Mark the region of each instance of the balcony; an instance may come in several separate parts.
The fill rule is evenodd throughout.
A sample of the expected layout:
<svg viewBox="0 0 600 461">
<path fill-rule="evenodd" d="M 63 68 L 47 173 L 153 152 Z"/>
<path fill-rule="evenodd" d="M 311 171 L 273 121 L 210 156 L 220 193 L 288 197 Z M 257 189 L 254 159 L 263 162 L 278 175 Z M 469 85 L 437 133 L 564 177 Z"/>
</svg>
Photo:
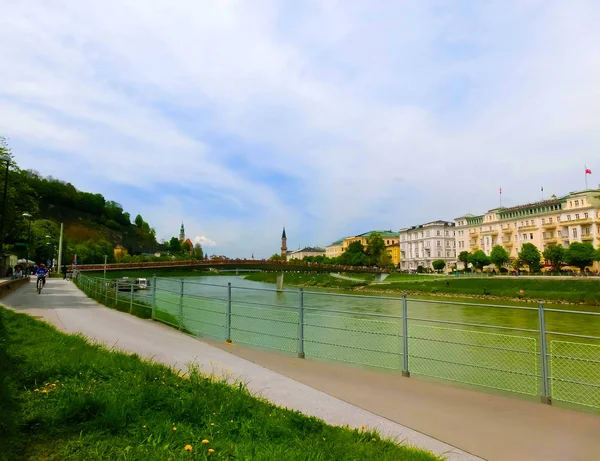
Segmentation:
<svg viewBox="0 0 600 461">
<path fill-rule="evenodd" d="M 544 237 L 543 239 L 544 243 L 549 244 L 557 243 L 557 241 L 558 241 L 556 236 L 552 236 L 554 237 Z"/>
<path fill-rule="evenodd" d="M 518 229 L 521 230 L 535 230 L 539 227 L 538 226 L 534 224 L 529 224 L 531 225 L 527 225 L 519 226 Z"/>
<path fill-rule="evenodd" d="M 594 239 L 594 234 L 592 233 L 588 233 L 586 234 L 582 234 L 581 239 L 583 241 L 593 241 Z"/>
<path fill-rule="evenodd" d="M 592 224 L 593 221 L 592 218 L 582 218 L 584 219 L 562 221 L 562 224 L 566 226 L 577 225 L 588 224 Z"/>
<path fill-rule="evenodd" d="M 553 223 L 546 223 L 542 224 L 542 227 L 545 229 L 552 229 L 557 227 L 557 223 L 555 222 L 551 222 Z"/>
<path fill-rule="evenodd" d="M 502 242 L 503 246 L 508 247 L 512 247 L 513 245 L 513 241 L 510 239 L 502 239 Z"/>
<path fill-rule="evenodd" d="M 487 230 L 482 232 L 482 235 L 497 235 L 499 231 L 496 229 L 492 229 L 494 230 Z"/>
<path fill-rule="evenodd" d="M 514 231 L 514 229 L 510 227 L 503 227 L 502 229 L 502 233 L 507 234 L 512 234 Z"/>
<path fill-rule="evenodd" d="M 479 242 L 476 240 L 471 240 L 469 243 L 470 247 L 473 248 L 478 248 L 479 246 Z"/>
</svg>

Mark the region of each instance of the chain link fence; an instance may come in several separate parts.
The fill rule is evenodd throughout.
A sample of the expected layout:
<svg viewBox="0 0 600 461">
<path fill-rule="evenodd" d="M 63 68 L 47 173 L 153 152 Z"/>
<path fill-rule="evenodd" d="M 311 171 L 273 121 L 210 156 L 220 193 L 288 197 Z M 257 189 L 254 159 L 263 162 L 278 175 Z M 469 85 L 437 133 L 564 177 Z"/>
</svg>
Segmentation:
<svg viewBox="0 0 600 461">
<path fill-rule="evenodd" d="M 544 402 L 561 401 L 600 409 L 600 337 L 559 331 L 562 315 L 588 316 L 592 331 L 600 331 L 600 313 L 547 309 L 542 304 L 533 307 L 462 303 L 393 297 L 341 294 L 299 290 L 280 290 L 169 278 L 153 278 L 147 290 L 135 285 L 137 281 L 114 281 L 80 275 L 76 282 L 85 293 L 107 306 L 145 318 L 152 318 L 195 335 L 315 358 L 397 371 L 406 376 L 412 374 L 526 395 L 539 395 Z M 546 321 L 545 312 L 552 313 L 557 317 Z M 563 336 L 560 340 L 552 339 L 557 335 Z"/>
</svg>

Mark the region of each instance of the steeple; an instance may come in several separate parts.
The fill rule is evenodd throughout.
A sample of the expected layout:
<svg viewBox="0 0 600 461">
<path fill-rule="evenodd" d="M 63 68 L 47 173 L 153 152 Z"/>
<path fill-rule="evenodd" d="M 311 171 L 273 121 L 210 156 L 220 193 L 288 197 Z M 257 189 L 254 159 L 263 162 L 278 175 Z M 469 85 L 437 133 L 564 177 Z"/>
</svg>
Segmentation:
<svg viewBox="0 0 600 461">
<path fill-rule="evenodd" d="M 283 229 L 282 235 L 282 239 L 281 254 L 282 259 L 286 259 L 287 255 L 287 239 L 285 230 L 285 226 Z"/>
<path fill-rule="evenodd" d="M 180 230 L 179 239 L 182 244 L 185 240 L 185 231 L 183 222 L 182 222 Z"/>
</svg>

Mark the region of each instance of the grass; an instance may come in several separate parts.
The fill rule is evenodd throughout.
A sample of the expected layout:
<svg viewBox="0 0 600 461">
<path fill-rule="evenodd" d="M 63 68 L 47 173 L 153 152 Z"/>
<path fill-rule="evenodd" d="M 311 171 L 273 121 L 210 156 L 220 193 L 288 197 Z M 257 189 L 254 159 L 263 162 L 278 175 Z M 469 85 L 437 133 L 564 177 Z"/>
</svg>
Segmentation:
<svg viewBox="0 0 600 461">
<path fill-rule="evenodd" d="M 600 282 L 592 280 L 563 280 L 519 278 L 452 278 L 399 282 L 370 286 L 368 289 L 404 292 L 419 292 L 425 294 L 436 294 L 441 293 L 453 295 L 483 295 L 501 297 L 555 301 L 565 301 L 575 303 L 583 303 L 593 305 L 600 305 Z"/>
<path fill-rule="evenodd" d="M 298 286 L 336 288 L 351 288 L 368 285 L 367 283 L 359 280 L 355 281 L 340 279 L 333 277 L 327 273 L 286 272 L 284 276 L 284 285 Z M 245 277 L 246 280 L 268 283 L 276 283 L 278 272 L 261 272 L 259 273 L 253 273 Z"/>
<path fill-rule="evenodd" d="M 318 419 L 278 407 L 252 396 L 242 384 L 232 386 L 219 379 L 191 368 L 184 378 L 177 371 L 162 365 L 142 361 L 138 356 L 109 351 L 99 345 L 90 344 L 81 336 L 58 333 L 53 327 L 27 316 L 0 308 L 0 460 L 12 460 L 201 460 L 388 460 L 429 461 L 439 459 L 432 455 L 381 439 L 375 432 L 330 426 Z"/>
</svg>

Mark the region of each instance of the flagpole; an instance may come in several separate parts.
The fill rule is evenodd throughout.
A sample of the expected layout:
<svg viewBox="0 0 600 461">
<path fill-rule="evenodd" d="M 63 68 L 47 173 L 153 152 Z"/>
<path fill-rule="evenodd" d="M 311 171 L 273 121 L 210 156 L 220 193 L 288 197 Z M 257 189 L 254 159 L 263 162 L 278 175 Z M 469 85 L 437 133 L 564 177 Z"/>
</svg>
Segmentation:
<svg viewBox="0 0 600 461">
<path fill-rule="evenodd" d="M 587 177 L 588 173 L 587 172 L 588 170 L 586 165 L 584 165 L 585 177 L 585 188 L 587 191 L 588 187 L 587 182 Z"/>
<path fill-rule="evenodd" d="M 500 199 L 500 208 L 502 208 L 502 190 L 501 185 L 499 189 L 500 195 L 499 194 Z"/>
</svg>

